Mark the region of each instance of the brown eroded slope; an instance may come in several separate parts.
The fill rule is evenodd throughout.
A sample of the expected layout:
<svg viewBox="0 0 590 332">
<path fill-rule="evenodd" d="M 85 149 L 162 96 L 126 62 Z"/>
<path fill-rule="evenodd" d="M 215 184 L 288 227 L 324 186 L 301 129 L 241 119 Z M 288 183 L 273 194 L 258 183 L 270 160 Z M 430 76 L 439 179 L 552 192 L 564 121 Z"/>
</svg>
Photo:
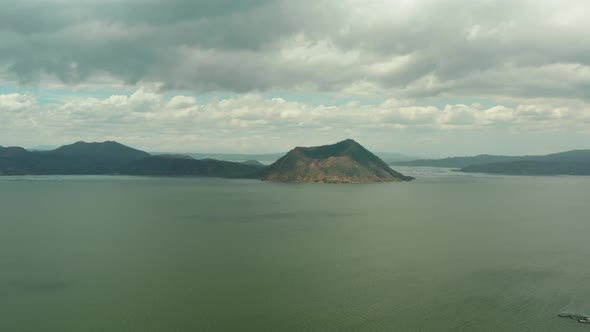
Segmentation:
<svg viewBox="0 0 590 332">
<path fill-rule="evenodd" d="M 262 179 L 268 181 L 283 182 L 339 183 L 361 183 L 409 181 L 413 179 L 393 170 L 383 161 L 351 138 L 332 145 L 327 145 L 315 147 L 298 147 L 292 150 L 268 168 L 264 173 Z"/>
</svg>

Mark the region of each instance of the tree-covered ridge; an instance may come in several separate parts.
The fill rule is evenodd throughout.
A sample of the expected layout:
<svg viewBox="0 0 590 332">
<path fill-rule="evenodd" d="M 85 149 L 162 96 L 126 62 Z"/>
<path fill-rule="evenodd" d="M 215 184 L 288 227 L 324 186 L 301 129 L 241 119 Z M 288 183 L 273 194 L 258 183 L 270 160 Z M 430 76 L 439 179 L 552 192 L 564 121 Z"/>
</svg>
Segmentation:
<svg viewBox="0 0 590 332">
<path fill-rule="evenodd" d="M 97 175 L 116 174 L 139 175 L 172 176 L 193 176 L 234 177 L 254 178 L 259 177 L 263 167 L 238 163 L 213 160 L 196 160 L 186 156 L 178 155 L 153 156 L 146 152 L 132 148 L 116 142 L 109 141 L 100 143 L 94 143 L 78 142 L 70 145 L 66 145 L 51 151 L 29 151 L 21 147 L 0 148 L 0 175 Z"/>
</svg>

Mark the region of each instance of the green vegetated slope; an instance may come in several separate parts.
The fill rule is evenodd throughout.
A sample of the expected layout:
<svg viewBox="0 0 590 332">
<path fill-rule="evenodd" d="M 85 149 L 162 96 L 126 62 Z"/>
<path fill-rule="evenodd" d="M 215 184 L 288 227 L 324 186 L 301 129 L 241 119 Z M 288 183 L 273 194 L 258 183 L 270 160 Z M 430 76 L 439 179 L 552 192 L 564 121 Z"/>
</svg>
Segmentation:
<svg viewBox="0 0 590 332">
<path fill-rule="evenodd" d="M 194 176 L 237 177 L 254 178 L 259 177 L 263 167 L 256 165 L 219 161 L 210 159 L 198 160 L 182 155 L 153 156 L 146 152 L 132 148 L 116 142 L 107 141 L 100 143 L 93 143 L 79 142 L 50 151 L 29 151 L 20 147 L 0 148 L 0 175 L 84 175 L 118 174 L 137 175 L 173 176 Z"/>
</svg>

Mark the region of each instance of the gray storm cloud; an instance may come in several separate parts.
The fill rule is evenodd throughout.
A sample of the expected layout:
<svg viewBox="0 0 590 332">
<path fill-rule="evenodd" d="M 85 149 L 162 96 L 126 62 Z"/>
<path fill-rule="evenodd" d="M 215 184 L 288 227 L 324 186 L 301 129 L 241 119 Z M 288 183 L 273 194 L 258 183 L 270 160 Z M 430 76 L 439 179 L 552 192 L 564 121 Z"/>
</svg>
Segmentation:
<svg viewBox="0 0 590 332">
<path fill-rule="evenodd" d="M 259 152 L 287 151 L 294 145 L 316 145 L 353 136 L 372 149 L 436 156 L 473 153 L 546 153 L 575 148 L 586 148 L 590 130 L 590 20 L 586 19 L 590 4 L 587 0 L 552 1 L 546 0 L 478 1 L 456 0 L 159 0 L 0 0 L 0 145 L 64 144 L 82 139 L 99 141 L 113 139 L 145 149 L 206 151 Z"/>
<path fill-rule="evenodd" d="M 590 10 L 590 4 L 585 1 L 466 1 L 304 0 L 300 1 L 244 0 L 93 1 L 48 0 L 44 1 L 3 1 L 0 13 L 0 64 L 4 80 L 34 85 L 49 76 L 73 86 L 106 76 L 131 85 L 141 82 L 157 82 L 165 89 L 181 89 L 199 92 L 220 91 L 243 92 L 293 89 L 361 94 L 373 94 L 415 98 L 441 95 L 489 97 L 548 97 L 587 99 L 590 85 L 590 40 L 587 36 L 590 23 L 582 14 Z"/>
</svg>

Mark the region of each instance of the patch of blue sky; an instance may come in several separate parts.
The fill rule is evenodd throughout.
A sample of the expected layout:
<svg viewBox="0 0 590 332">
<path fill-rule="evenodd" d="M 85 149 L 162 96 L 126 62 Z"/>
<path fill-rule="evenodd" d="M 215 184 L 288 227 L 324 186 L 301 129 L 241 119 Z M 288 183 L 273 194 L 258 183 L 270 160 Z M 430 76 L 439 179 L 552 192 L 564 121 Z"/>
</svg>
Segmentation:
<svg viewBox="0 0 590 332">
<path fill-rule="evenodd" d="M 24 94 L 36 94 L 39 90 L 38 88 L 32 87 L 22 87 L 15 85 L 11 83 L 1 83 L 0 86 L 0 94 L 9 94 L 13 93 Z"/>
<path fill-rule="evenodd" d="M 264 99 L 281 98 L 291 102 L 297 102 L 313 106 L 323 105 L 328 106 L 340 106 L 352 103 L 358 103 L 364 105 L 378 105 L 390 98 L 397 98 L 393 96 L 370 97 L 358 96 L 344 97 L 333 93 L 321 92 L 312 92 L 276 90 L 260 93 Z M 14 93 L 35 95 L 39 105 L 49 105 L 62 104 L 66 99 L 79 98 L 92 98 L 105 99 L 113 95 L 130 95 L 135 91 L 118 92 L 102 90 L 94 91 L 50 90 L 36 86 L 21 86 L 10 83 L 2 83 L 0 87 L 0 94 L 7 94 Z M 488 98 L 434 96 L 415 99 L 415 106 L 434 106 L 442 110 L 447 105 L 463 104 L 468 105 L 479 104 L 481 109 L 487 109 L 499 105 L 496 100 Z M 164 100 L 169 100 L 176 96 L 181 95 L 195 97 L 200 105 L 232 98 L 238 98 L 241 94 L 229 92 L 214 92 L 201 94 L 189 91 L 168 91 L 163 93 Z M 502 104 L 503 106 L 510 107 L 514 104 Z"/>
<path fill-rule="evenodd" d="M 27 94 L 35 96 L 39 105 L 44 105 L 61 104 L 66 100 L 72 98 L 87 98 L 92 97 L 101 99 L 110 97 L 114 93 L 103 91 L 82 91 L 60 90 L 51 90 L 45 89 L 39 86 L 22 86 L 9 83 L 0 84 L 0 94 L 11 94 L 9 93 Z"/>
<path fill-rule="evenodd" d="M 66 99 L 77 98 L 92 98 L 105 99 L 113 95 L 113 93 L 104 92 L 100 91 L 94 91 L 90 92 L 86 91 L 80 92 L 76 92 L 60 90 L 43 90 L 38 94 L 36 95 L 39 105 L 62 104 Z"/>
<path fill-rule="evenodd" d="M 475 104 L 479 104 L 481 109 L 488 109 L 495 106 L 499 105 L 498 101 L 494 99 L 488 98 L 461 97 L 446 97 L 436 96 L 434 97 L 428 97 L 416 99 L 416 106 L 432 106 L 436 107 L 440 109 L 444 109 L 446 105 L 456 105 L 460 104 L 470 106 Z M 503 103 L 500 105 L 507 107 L 515 106 L 512 104 Z"/>
</svg>

